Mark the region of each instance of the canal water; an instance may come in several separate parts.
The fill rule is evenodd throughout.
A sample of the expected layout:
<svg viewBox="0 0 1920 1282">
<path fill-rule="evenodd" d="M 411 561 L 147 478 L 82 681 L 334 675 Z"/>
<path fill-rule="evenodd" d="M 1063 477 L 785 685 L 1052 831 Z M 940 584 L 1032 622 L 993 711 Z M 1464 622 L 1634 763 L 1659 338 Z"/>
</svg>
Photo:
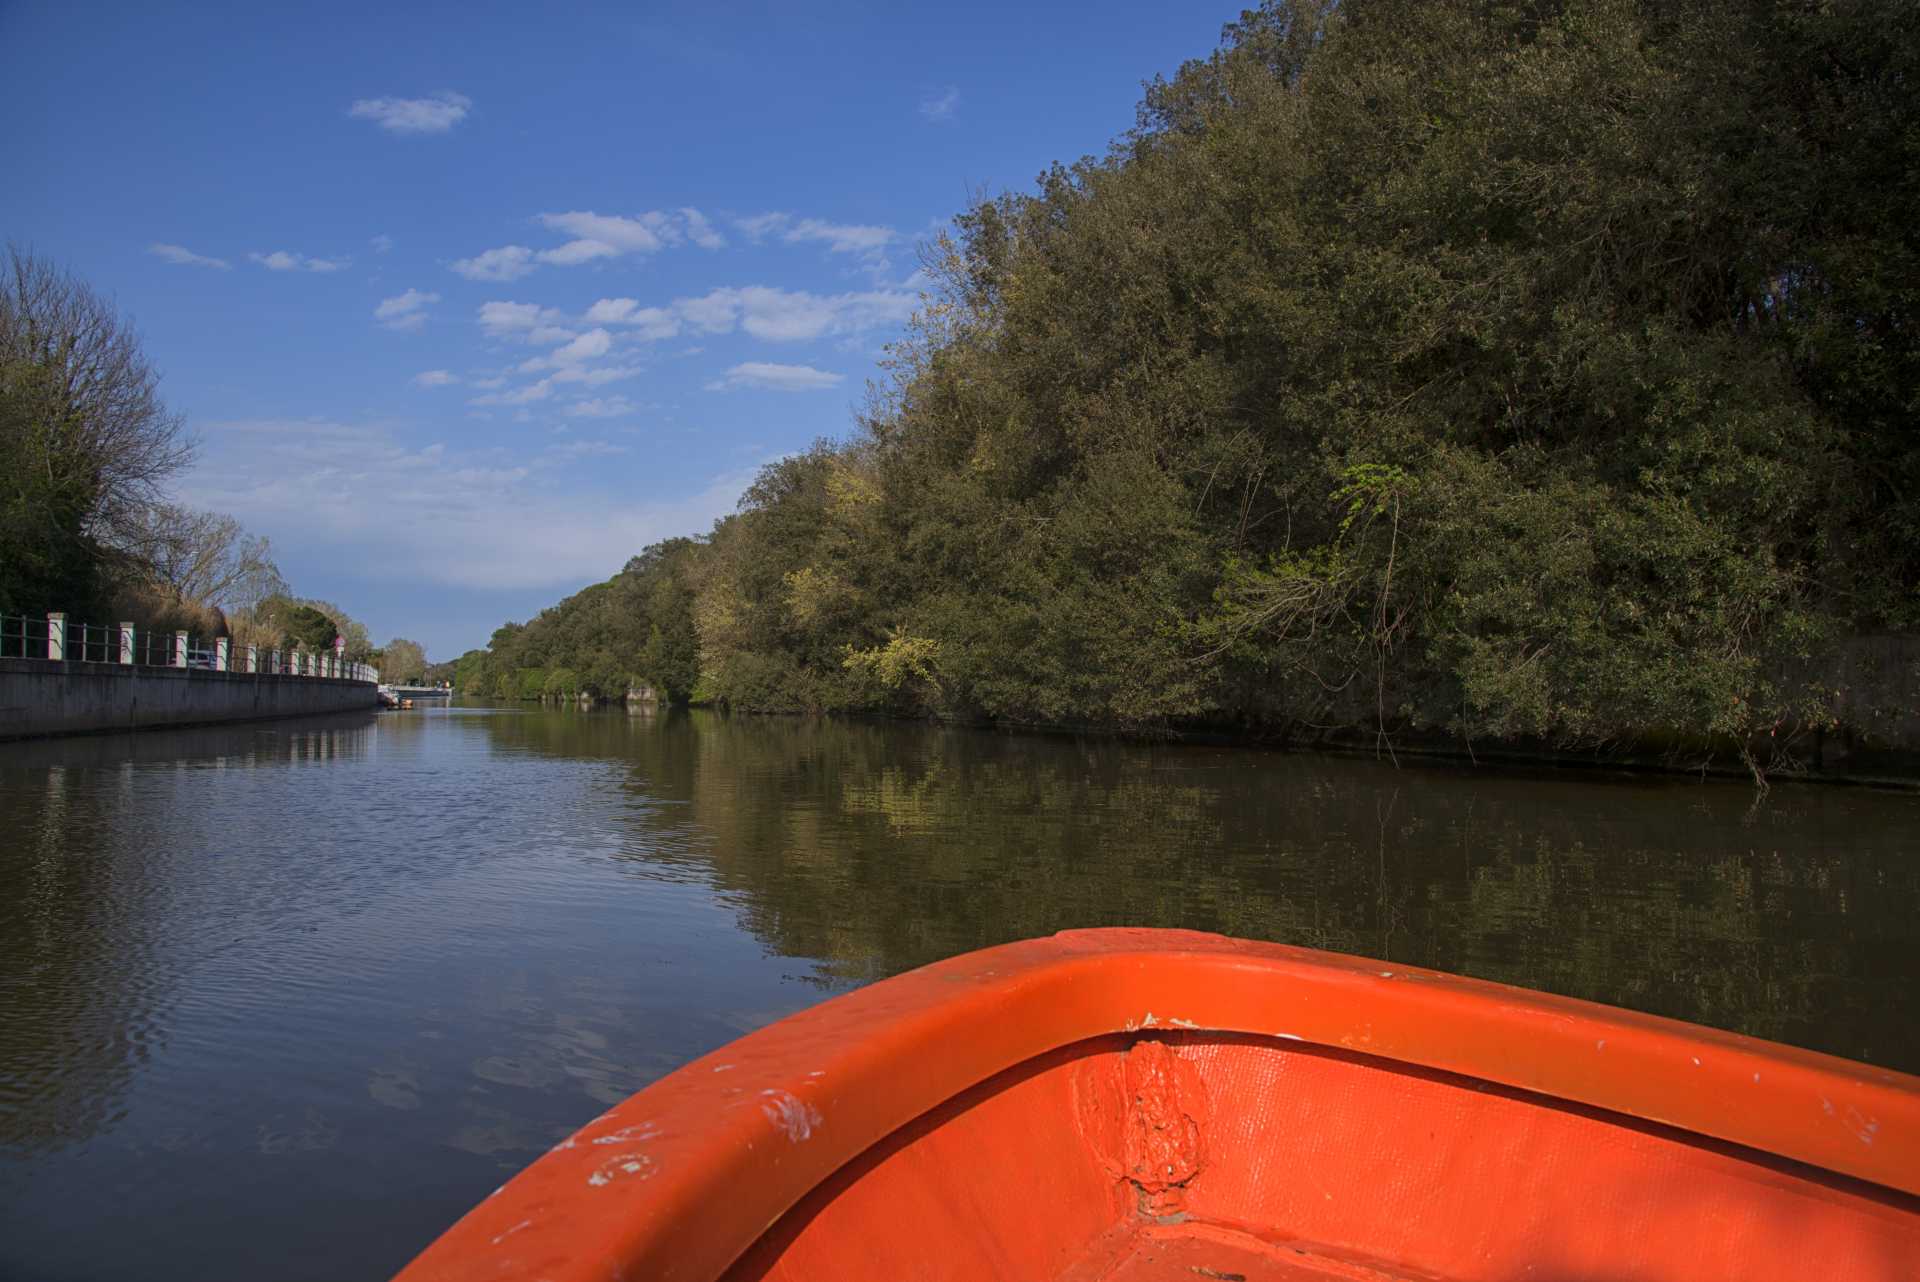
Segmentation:
<svg viewBox="0 0 1920 1282">
<path fill-rule="evenodd" d="M 1783 786 L 1761 801 L 1742 783 L 1581 772 L 1510 773 L 1210 747 L 1008 735 L 924 726 L 470 707 L 126 737 L 0 745 L 0 1276 L 9 1279 L 375 1279 L 394 1271 L 460 1213 L 581 1123 L 686 1060 L 821 997 L 964 950 L 1072 927 L 1132 923 L 1198 928 L 1422 964 L 1718 1026 L 1920 1072 L 1920 795 Z"/>
</svg>

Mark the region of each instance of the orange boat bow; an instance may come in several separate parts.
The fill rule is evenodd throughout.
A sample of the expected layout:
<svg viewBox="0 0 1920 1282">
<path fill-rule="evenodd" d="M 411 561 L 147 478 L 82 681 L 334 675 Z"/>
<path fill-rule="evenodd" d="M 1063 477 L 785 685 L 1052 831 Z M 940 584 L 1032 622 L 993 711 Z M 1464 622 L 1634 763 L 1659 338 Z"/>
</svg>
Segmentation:
<svg viewBox="0 0 1920 1282">
<path fill-rule="evenodd" d="M 970 953 L 839 997 L 741 1039 L 653 1084 L 581 1130 L 468 1214 L 401 1274 L 403 1282 L 754 1278 L 1215 1277 L 1542 1279 L 1920 1277 L 1920 1078 L 1673 1021 L 1419 969 L 1182 931 L 1107 928 Z"/>
</svg>

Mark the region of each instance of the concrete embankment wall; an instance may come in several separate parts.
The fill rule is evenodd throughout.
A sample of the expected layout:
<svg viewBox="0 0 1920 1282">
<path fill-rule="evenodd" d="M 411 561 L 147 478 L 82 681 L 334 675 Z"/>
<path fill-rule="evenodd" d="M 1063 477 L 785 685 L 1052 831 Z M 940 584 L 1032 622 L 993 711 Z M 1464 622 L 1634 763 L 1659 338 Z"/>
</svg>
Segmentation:
<svg viewBox="0 0 1920 1282">
<path fill-rule="evenodd" d="M 370 709 L 378 705 L 377 687 L 371 682 L 293 676 L 150 667 L 93 662 L 0 658 L 0 740 L 251 720 Z"/>
</svg>

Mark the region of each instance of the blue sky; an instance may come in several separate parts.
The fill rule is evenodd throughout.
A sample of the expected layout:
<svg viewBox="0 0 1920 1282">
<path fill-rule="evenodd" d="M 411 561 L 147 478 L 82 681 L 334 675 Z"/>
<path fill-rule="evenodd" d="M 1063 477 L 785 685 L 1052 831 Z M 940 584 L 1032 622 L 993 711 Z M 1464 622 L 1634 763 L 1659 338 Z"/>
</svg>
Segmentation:
<svg viewBox="0 0 1920 1282">
<path fill-rule="evenodd" d="M 1098 152 L 1131 124 L 1142 80 L 1211 50 L 1238 4 L 713 5 L 77 5 L 0 1 L 0 117 L 9 121 L 9 176 L 0 186 L 0 235 L 73 269 L 132 316 L 201 452 L 176 489 L 183 502 L 232 514 L 267 537 L 296 592 L 339 601 L 380 639 L 406 634 L 447 659 L 618 567 L 651 540 L 703 531 L 732 507 L 757 465 L 847 430 L 883 352 L 918 303 L 916 246 L 982 191 L 1024 190 L 1047 164 Z"/>
</svg>

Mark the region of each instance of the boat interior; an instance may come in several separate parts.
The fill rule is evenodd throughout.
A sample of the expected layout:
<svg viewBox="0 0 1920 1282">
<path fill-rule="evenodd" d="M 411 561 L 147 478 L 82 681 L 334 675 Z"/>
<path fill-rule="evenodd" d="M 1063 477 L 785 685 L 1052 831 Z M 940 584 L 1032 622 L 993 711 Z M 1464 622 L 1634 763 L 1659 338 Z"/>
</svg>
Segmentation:
<svg viewBox="0 0 1920 1282">
<path fill-rule="evenodd" d="M 1174 1030 L 1095 1037 L 1022 1063 L 938 1107 L 849 1162 L 774 1224 L 725 1276 L 733 1282 L 817 1282 L 821 1279 L 1059 1279 L 1063 1282 L 1342 1279 L 1503 1282 L 1736 1279 L 1908 1279 L 1920 1277 L 1920 1205 L 1909 1195 L 1689 1133 L 1475 1079 L 1278 1037 Z"/>
</svg>

